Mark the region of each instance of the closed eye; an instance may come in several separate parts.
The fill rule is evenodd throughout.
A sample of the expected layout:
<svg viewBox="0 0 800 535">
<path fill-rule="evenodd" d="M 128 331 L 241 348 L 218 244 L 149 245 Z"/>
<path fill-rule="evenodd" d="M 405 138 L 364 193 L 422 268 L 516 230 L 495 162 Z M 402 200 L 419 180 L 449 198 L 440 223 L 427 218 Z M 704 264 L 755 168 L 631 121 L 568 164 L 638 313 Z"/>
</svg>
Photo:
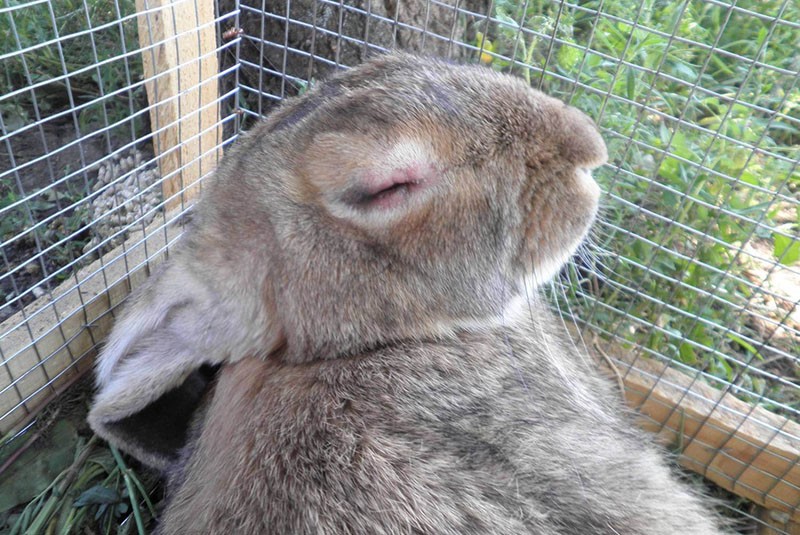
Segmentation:
<svg viewBox="0 0 800 535">
<path fill-rule="evenodd" d="M 417 190 L 423 187 L 424 181 L 420 179 L 413 178 L 408 174 L 402 173 L 398 173 L 385 187 L 372 191 L 360 185 L 352 187 L 347 190 L 340 196 L 340 200 L 351 207 L 364 209 L 379 208 L 391 208 L 401 203 Z"/>
<path fill-rule="evenodd" d="M 408 182 L 402 182 L 396 183 L 384 189 L 373 195 L 369 202 L 380 203 L 391 197 L 398 196 L 406 197 L 416 190 L 421 183 L 420 181 L 410 181 Z"/>
</svg>

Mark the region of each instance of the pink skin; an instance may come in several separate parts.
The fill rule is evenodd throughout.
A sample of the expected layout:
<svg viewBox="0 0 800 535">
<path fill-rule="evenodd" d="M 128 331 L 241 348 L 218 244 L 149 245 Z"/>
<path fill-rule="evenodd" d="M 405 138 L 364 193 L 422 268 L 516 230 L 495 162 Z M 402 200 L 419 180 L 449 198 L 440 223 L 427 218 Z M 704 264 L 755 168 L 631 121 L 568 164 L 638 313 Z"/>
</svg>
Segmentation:
<svg viewBox="0 0 800 535">
<path fill-rule="evenodd" d="M 438 175 L 436 168 L 428 163 L 415 162 L 407 167 L 393 169 L 389 174 L 379 174 L 372 172 L 366 174 L 362 177 L 364 190 L 364 194 L 370 197 L 369 206 L 381 209 L 391 209 L 402 203 L 413 193 L 429 186 Z"/>
</svg>

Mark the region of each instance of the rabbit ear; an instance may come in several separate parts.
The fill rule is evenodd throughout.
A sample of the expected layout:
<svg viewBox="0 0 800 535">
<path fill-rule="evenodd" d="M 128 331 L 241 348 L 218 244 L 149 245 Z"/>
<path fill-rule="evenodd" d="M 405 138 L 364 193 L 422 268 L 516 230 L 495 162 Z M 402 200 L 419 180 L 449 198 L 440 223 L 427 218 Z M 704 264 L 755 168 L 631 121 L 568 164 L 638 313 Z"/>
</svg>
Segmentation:
<svg viewBox="0 0 800 535">
<path fill-rule="evenodd" d="M 135 457 L 142 462 L 163 471 L 177 461 L 179 453 L 186 442 L 194 416 L 202 402 L 216 373 L 217 367 L 203 365 L 196 369 L 193 369 L 183 381 L 163 392 L 161 396 L 126 416 L 120 416 L 140 404 L 113 404 L 99 398 L 89 417 L 90 424 L 97 434 Z"/>
<path fill-rule="evenodd" d="M 243 331 L 247 324 L 233 305 L 231 294 L 226 298 L 213 291 L 191 270 L 176 261 L 165 266 L 136 294 L 115 326 L 107 344 L 99 357 L 96 371 L 98 391 L 88 420 L 96 433 L 147 464 L 163 469 L 173 462 L 184 443 L 193 414 L 213 377 L 213 366 L 256 352 L 255 345 L 267 350 L 279 343 L 277 336 L 254 336 Z M 259 314 L 251 314 L 251 329 L 256 327 Z M 254 347 L 247 348 L 240 343 L 246 338 Z"/>
</svg>

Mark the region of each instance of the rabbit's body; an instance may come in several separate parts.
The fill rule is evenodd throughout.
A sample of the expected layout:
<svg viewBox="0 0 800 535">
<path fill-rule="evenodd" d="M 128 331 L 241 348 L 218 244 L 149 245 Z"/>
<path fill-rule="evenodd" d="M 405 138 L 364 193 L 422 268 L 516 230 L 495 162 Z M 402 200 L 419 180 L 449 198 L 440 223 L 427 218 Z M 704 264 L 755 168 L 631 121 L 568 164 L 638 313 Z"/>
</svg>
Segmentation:
<svg viewBox="0 0 800 535">
<path fill-rule="evenodd" d="M 98 364 L 98 394 L 89 420 L 97 432 L 148 463 L 171 472 L 170 499 L 160 528 L 164 534 L 597 533 L 644 534 L 715 533 L 712 517 L 669 474 L 661 458 L 623 414 L 617 395 L 551 325 L 554 320 L 527 294 L 552 276 L 579 246 L 596 214 L 599 190 L 587 171 L 606 161 L 606 147 L 589 118 L 513 78 L 486 69 L 392 54 L 353 69 L 287 103 L 238 143 L 207 187 L 191 228 L 165 265 L 132 300 L 114 330 Z M 221 366 L 210 393 L 203 364 Z M 204 410 L 191 415 L 205 395 Z"/>
<path fill-rule="evenodd" d="M 659 454 L 620 412 L 618 396 L 561 337 L 550 332 L 548 313 L 534 306 L 505 319 L 502 324 L 480 331 L 466 330 L 436 339 L 397 344 L 337 360 L 295 365 L 274 360 L 246 359 L 223 372 L 197 443 L 177 479 L 183 482 L 166 512 L 164 534 L 194 533 L 461 534 L 717 534 L 695 498 L 673 481 Z"/>
</svg>

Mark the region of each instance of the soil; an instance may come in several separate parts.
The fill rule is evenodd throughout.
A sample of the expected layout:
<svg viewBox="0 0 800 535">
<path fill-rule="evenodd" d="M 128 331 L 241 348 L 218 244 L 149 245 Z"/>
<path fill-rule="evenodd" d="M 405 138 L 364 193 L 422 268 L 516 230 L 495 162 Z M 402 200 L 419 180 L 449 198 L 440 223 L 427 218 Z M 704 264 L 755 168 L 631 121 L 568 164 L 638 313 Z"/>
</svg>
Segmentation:
<svg viewBox="0 0 800 535">
<path fill-rule="evenodd" d="M 15 166 L 19 171 L 2 180 L 13 181 L 17 194 L 26 195 L 47 187 L 64 175 L 69 170 L 74 170 L 83 167 L 82 162 L 92 163 L 103 157 L 114 145 L 102 134 L 89 137 L 85 134 L 81 140 L 77 135 L 75 125 L 68 116 L 54 120 L 47 121 L 23 134 L 10 137 L 11 155 L 6 146 L 0 147 L 0 168 L 4 171 Z M 76 144 L 57 152 L 51 152 L 77 140 Z M 24 165 L 43 156 L 42 161 Z"/>
<path fill-rule="evenodd" d="M 786 266 L 766 260 L 774 258 L 772 240 L 757 238 L 745 244 L 743 248 L 744 277 L 758 287 L 750 299 L 742 319 L 760 343 L 759 352 L 762 358 L 752 360 L 751 365 L 774 375 L 782 380 L 793 384 L 794 388 L 785 386 L 779 387 L 768 393 L 769 397 L 796 408 L 800 408 L 800 361 L 797 357 L 800 352 L 800 288 L 800 265 Z M 794 206 L 787 206 L 778 212 L 774 222 L 777 227 L 795 224 Z M 795 414 L 784 414 L 793 419 Z"/>
<path fill-rule="evenodd" d="M 97 176 L 98 166 L 93 164 L 115 149 L 125 144 L 128 140 L 106 133 L 90 134 L 99 128 L 78 132 L 70 116 L 46 121 L 22 134 L 9 136 L 8 145 L 0 145 L 0 174 L 15 168 L 13 173 L 0 178 L 0 198 L 21 199 L 35 193 L 33 198 L 18 209 L 4 214 L 7 226 L 4 231 L 0 272 L 0 323 L 47 291 L 47 285 L 42 285 L 35 293 L 26 291 L 69 262 L 80 252 L 81 243 L 89 238 L 89 230 L 85 229 L 74 238 L 75 243 L 43 255 L 32 261 L 37 252 L 73 232 L 75 228 L 85 226 L 90 221 L 67 221 L 72 217 L 81 217 L 70 206 L 90 193 Z M 16 235 L 30 225 L 31 218 L 37 223 L 63 210 L 61 214 L 39 230 L 14 239 Z M 77 169 L 85 170 L 69 180 L 60 179 Z M 4 275 L 22 265 L 26 266 L 8 277 Z M 56 284 L 66 277 L 61 276 L 49 284 Z"/>
</svg>

